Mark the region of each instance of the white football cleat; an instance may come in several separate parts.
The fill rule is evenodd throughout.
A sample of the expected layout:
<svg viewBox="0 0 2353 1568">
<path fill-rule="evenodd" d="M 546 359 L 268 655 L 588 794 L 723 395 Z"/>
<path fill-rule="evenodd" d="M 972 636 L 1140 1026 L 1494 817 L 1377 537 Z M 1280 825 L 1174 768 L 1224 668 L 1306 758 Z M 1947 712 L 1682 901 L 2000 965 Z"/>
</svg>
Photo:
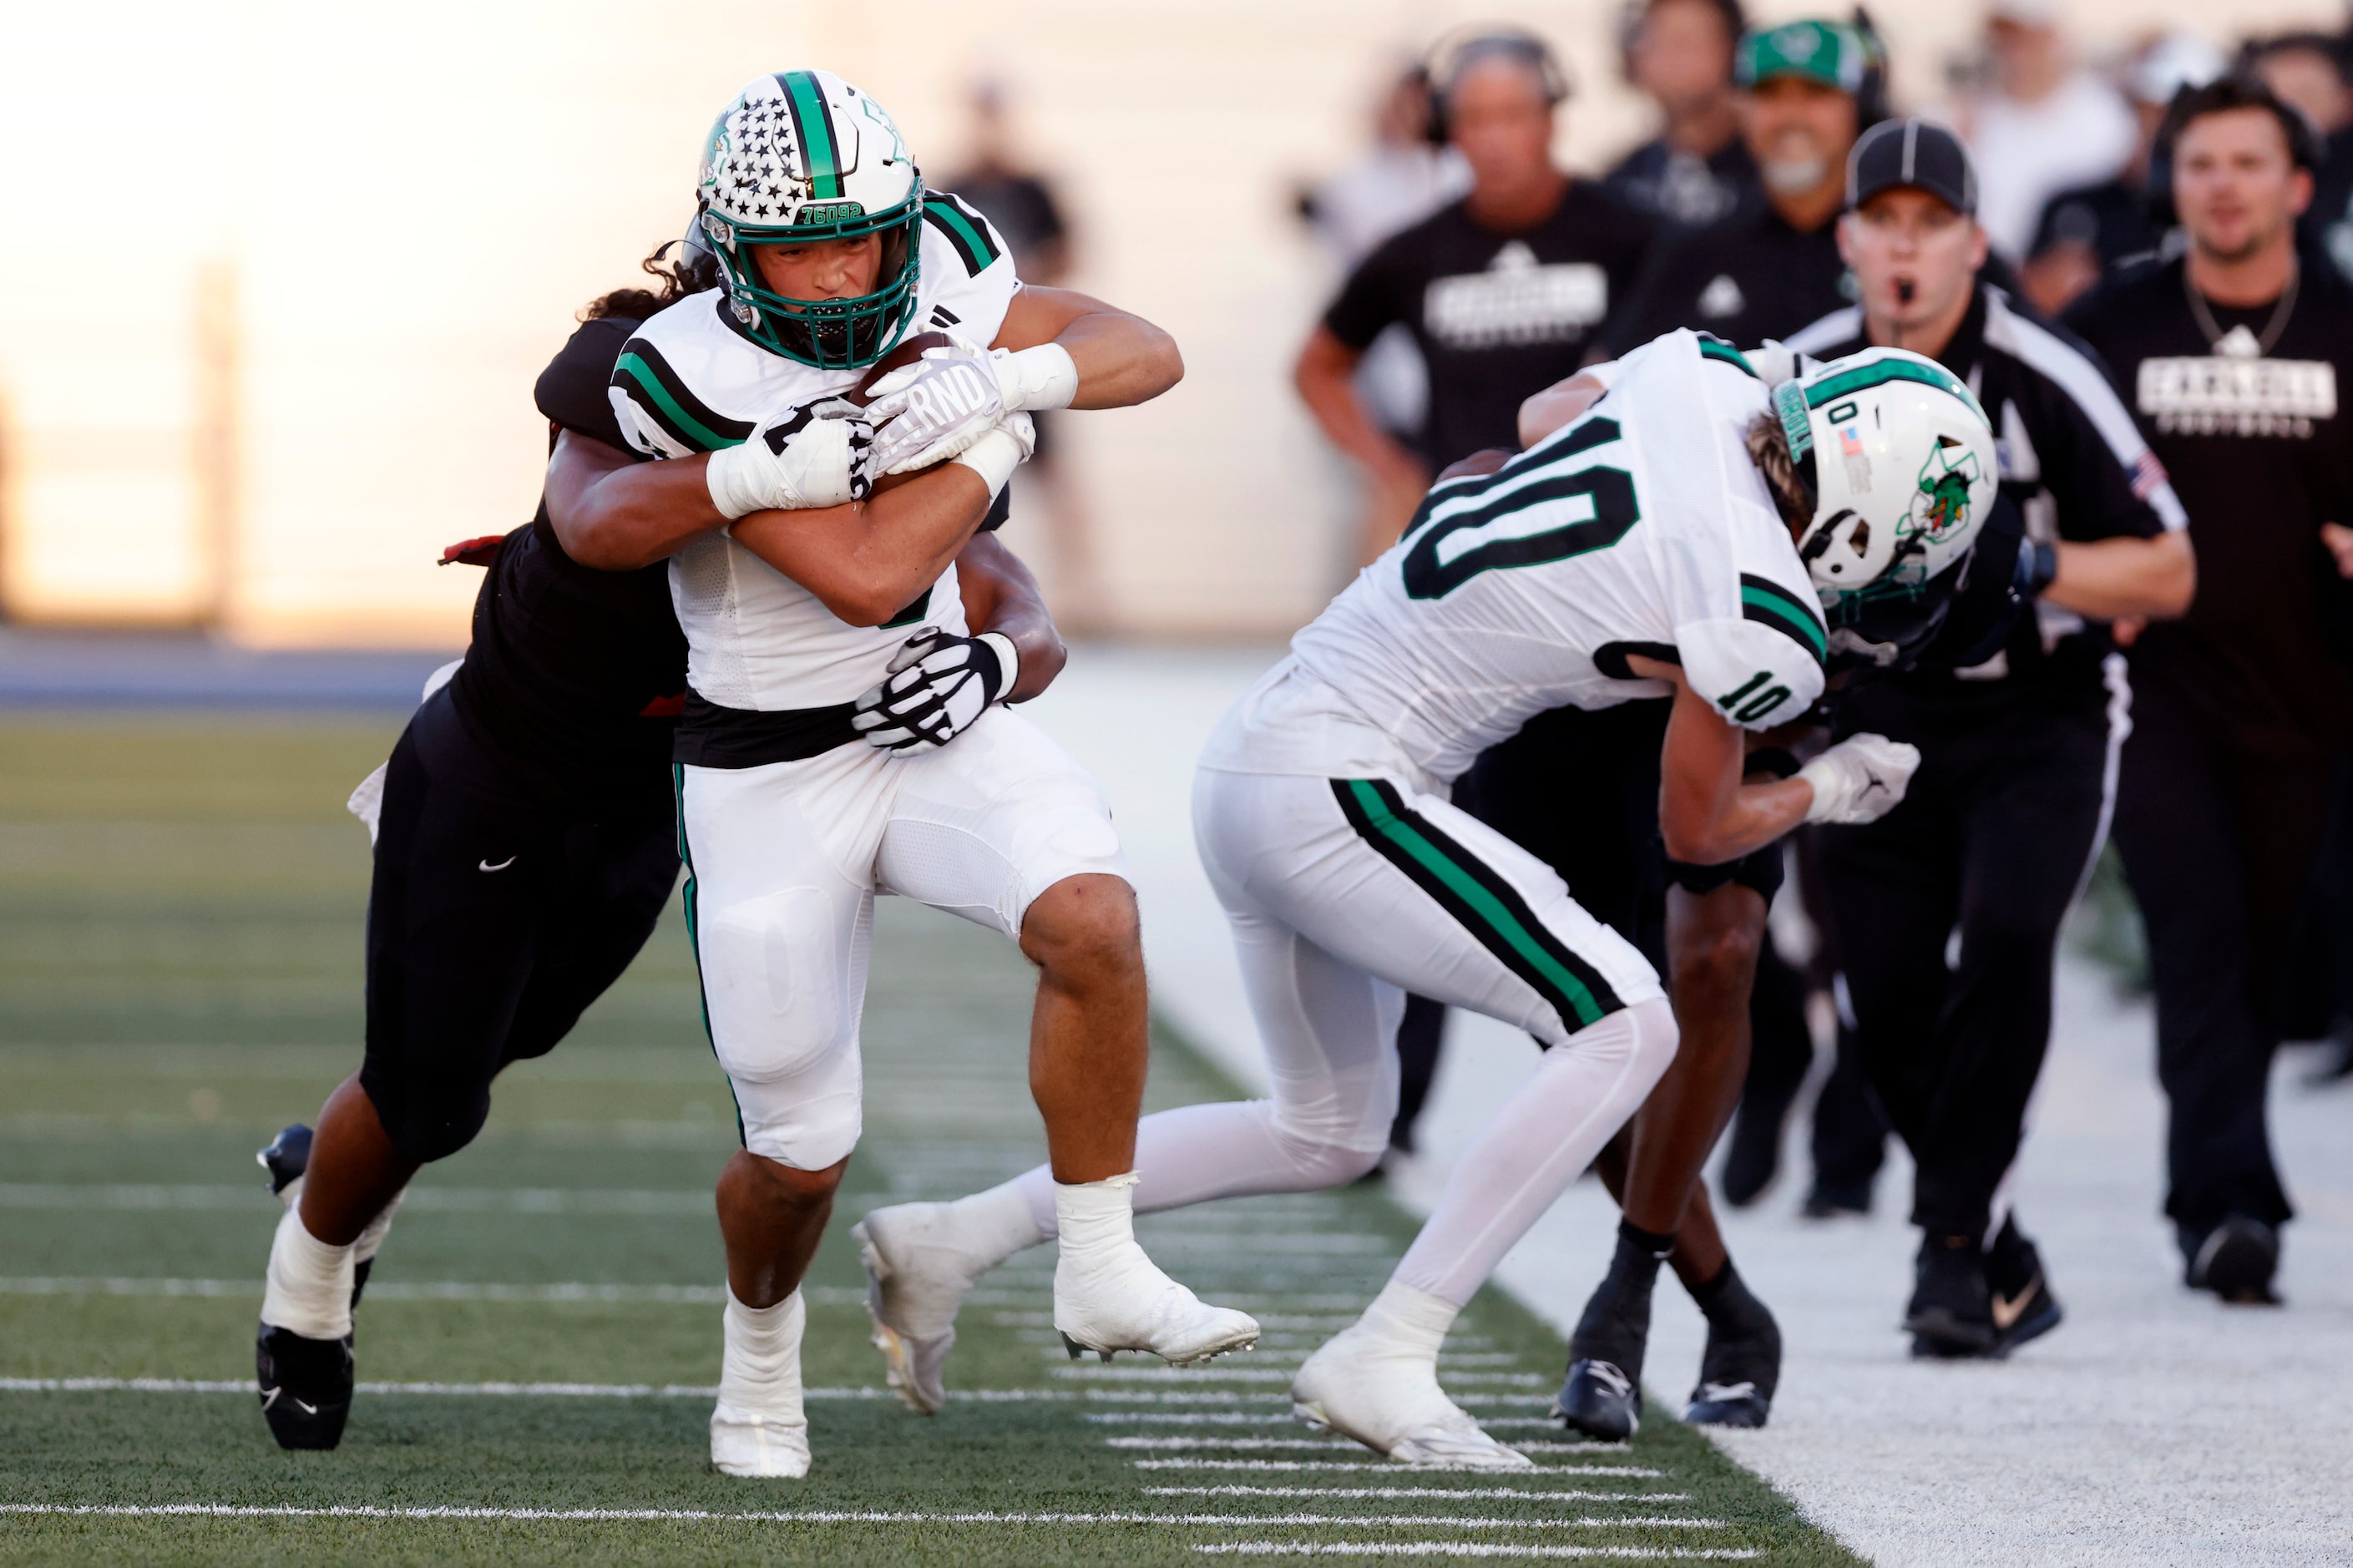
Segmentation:
<svg viewBox="0 0 2353 1568">
<path fill-rule="evenodd" d="M 866 1306 L 873 1327 L 871 1342 L 885 1354 L 887 1382 L 908 1408 L 924 1415 L 935 1414 L 944 1403 L 944 1365 L 955 1340 L 954 1321 L 966 1293 L 993 1262 L 967 1244 L 949 1204 L 913 1203 L 877 1209 L 852 1228 L 867 1279 Z"/>
<path fill-rule="evenodd" d="M 1053 1293 L 1053 1322 L 1072 1359 L 1092 1350 L 1107 1362 L 1118 1351 L 1147 1352 L 1178 1367 L 1201 1363 L 1226 1352 L 1253 1348 L 1261 1333 L 1257 1321 L 1245 1313 L 1204 1303 L 1188 1289 L 1168 1278 L 1131 1237 L 1117 1247 L 1092 1248 L 1081 1259 L 1066 1246 L 1058 1263 Z"/>
<path fill-rule="evenodd" d="M 724 1317 L 724 1347 L 718 1400 L 710 1424 L 712 1465 L 721 1472 L 738 1477 L 797 1479 L 807 1476 L 811 1463 L 798 1353 L 806 1323 L 806 1307 L 798 1289 L 773 1308 L 746 1309 L 730 1288 Z"/>
<path fill-rule="evenodd" d="M 1491 1437 L 1440 1390 L 1432 1356 L 1388 1342 L 1358 1323 L 1335 1335 L 1308 1359 L 1292 1382 L 1294 1414 L 1311 1426 L 1348 1437 L 1389 1458 L 1402 1463 L 1501 1469 L 1534 1468 L 1531 1458 Z"/>
</svg>

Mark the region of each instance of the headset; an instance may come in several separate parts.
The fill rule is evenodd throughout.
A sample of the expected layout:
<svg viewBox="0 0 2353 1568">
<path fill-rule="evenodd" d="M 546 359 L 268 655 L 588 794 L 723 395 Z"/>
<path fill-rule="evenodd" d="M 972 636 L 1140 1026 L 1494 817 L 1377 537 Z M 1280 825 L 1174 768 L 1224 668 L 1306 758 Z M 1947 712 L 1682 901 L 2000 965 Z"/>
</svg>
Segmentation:
<svg viewBox="0 0 2353 1568">
<path fill-rule="evenodd" d="M 1440 146 L 1451 141 L 1450 100 L 1454 87 L 1465 68 L 1482 58 L 1502 58 L 1525 65 L 1535 72 L 1547 105 L 1556 105 L 1572 96 L 1571 80 L 1548 45 L 1535 34 L 1512 26 L 1489 26 L 1469 28 L 1450 37 L 1431 50 L 1426 70 L 1430 85 L 1430 108 L 1429 141 Z"/>
</svg>

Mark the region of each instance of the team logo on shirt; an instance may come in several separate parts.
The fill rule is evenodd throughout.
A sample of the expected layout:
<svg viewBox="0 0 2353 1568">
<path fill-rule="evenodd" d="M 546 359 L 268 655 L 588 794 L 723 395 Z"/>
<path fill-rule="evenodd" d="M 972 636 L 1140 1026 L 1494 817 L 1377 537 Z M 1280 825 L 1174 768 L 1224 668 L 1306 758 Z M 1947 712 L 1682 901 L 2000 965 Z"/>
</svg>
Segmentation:
<svg viewBox="0 0 2353 1568">
<path fill-rule="evenodd" d="M 1451 349 L 1477 350 L 1578 341 L 1606 316 L 1609 304 L 1608 276 L 1599 265 L 1584 262 L 1541 264 L 1525 241 L 1514 240 L 1503 246 L 1484 271 L 1435 279 L 1426 287 L 1423 323 L 1430 337 Z"/>
<path fill-rule="evenodd" d="M 2338 409 L 2336 367 L 2327 361 L 2295 361 L 2217 355 L 2148 359 L 2139 364 L 2136 390 L 2138 409 L 2164 434 L 2310 438 L 2314 421 L 2333 417 Z"/>
</svg>

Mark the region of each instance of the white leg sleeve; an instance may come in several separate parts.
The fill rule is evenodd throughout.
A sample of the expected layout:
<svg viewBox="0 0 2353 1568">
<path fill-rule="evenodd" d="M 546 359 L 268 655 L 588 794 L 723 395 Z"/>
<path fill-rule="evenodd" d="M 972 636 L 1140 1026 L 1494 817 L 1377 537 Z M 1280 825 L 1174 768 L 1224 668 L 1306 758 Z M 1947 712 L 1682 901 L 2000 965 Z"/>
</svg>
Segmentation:
<svg viewBox="0 0 2353 1568">
<path fill-rule="evenodd" d="M 1436 1207 L 1393 1276 L 1396 1281 L 1455 1304 L 1465 1305 L 1511 1247 L 1590 1163 L 1609 1138 L 1631 1117 L 1673 1058 L 1677 1037 L 1672 1009 L 1665 1000 L 1652 997 L 1615 1013 L 1549 1050 L 1535 1073 L 1486 1123 L 1457 1164 Z"/>
</svg>

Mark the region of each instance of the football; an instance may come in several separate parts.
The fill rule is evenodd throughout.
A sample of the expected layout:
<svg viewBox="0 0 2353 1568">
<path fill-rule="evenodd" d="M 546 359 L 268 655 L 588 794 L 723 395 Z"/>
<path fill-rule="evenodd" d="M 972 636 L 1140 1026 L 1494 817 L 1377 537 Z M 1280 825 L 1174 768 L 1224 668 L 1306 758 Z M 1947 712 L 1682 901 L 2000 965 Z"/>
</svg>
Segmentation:
<svg viewBox="0 0 2353 1568">
<path fill-rule="evenodd" d="M 905 338 L 874 364 L 851 392 L 846 395 L 849 401 L 862 405 L 871 401 L 872 386 L 890 373 L 916 362 L 927 349 L 952 347 L 955 341 L 948 333 L 938 331 L 926 331 Z"/>
</svg>

